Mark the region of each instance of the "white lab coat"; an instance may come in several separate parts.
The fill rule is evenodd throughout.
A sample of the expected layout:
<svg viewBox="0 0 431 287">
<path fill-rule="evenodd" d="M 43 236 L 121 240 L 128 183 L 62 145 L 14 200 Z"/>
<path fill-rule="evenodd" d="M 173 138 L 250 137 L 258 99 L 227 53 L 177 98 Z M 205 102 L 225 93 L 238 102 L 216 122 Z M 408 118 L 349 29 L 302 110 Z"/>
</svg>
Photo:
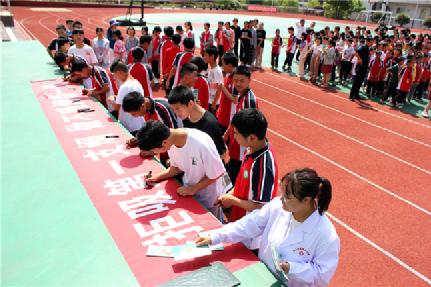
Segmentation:
<svg viewBox="0 0 431 287">
<path fill-rule="evenodd" d="M 240 242 L 247 238 L 252 238 L 262 235 L 262 239 L 259 249 L 259 258 L 275 273 L 275 266 L 272 257 L 270 244 L 274 244 L 282 260 L 290 263 L 290 270 L 287 276 L 289 280 L 288 287 L 317 286 L 327 286 L 335 272 L 338 264 L 340 247 L 340 242 L 334 226 L 325 215 L 320 216 L 317 210 L 311 215 L 301 224 L 293 230 L 289 236 L 285 237 L 287 228 L 291 219 L 292 213 L 283 210 L 280 196 L 265 205 L 262 209 L 256 210 L 239 220 L 212 232 L 210 236 L 213 244 L 224 242 Z"/>
</svg>

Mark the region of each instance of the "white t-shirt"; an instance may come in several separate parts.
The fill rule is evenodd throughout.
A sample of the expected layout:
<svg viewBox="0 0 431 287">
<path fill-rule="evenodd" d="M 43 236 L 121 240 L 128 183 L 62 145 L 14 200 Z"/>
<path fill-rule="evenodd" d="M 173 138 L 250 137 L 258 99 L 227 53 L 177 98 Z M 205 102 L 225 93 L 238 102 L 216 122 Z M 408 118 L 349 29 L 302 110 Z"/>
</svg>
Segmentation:
<svg viewBox="0 0 431 287">
<path fill-rule="evenodd" d="M 218 84 L 222 84 L 224 82 L 223 73 L 221 67 L 217 65 L 217 66 L 213 68 L 208 70 L 208 81 L 210 89 L 209 101 L 210 105 L 214 100 L 216 93 Z M 217 103 L 218 105 L 220 102 L 220 97 Z"/>
<path fill-rule="evenodd" d="M 134 117 L 130 114 L 125 112 L 121 106 L 119 113 L 119 120 L 126 129 L 131 132 L 135 131 L 140 129 L 145 122 L 144 117 Z M 142 86 L 136 79 L 131 79 L 126 81 L 120 86 L 116 100 L 116 103 L 122 105 L 123 101 L 124 97 L 131 92 L 138 92 L 144 95 L 144 92 Z"/>
<path fill-rule="evenodd" d="M 93 49 L 93 48 L 85 44 L 84 45 L 82 48 L 77 48 L 76 45 L 71 46 L 68 51 L 68 54 L 71 55 L 76 55 L 80 56 L 86 60 L 88 64 L 93 65 L 98 64 L 98 61 Z"/>
<path fill-rule="evenodd" d="M 352 58 L 355 53 L 355 51 L 353 47 L 351 46 L 352 47 L 345 46 L 342 54 L 342 60 L 345 61 L 351 61 Z"/>
<path fill-rule="evenodd" d="M 92 43 L 95 54 L 98 61 L 101 66 L 105 67 L 109 65 L 109 53 L 110 51 L 109 42 L 110 41 L 105 38 L 101 39 L 95 38 L 94 38 Z"/>
<path fill-rule="evenodd" d="M 306 32 L 306 28 L 305 25 L 303 26 L 300 25 L 300 23 L 296 23 L 296 29 L 297 27 L 296 35 L 297 39 L 301 39 L 302 37 L 302 33 L 305 33 Z"/>
<path fill-rule="evenodd" d="M 223 176 L 226 172 L 225 168 L 221 160 L 215 145 L 212 139 L 208 134 L 196 129 L 192 129 L 186 128 L 188 134 L 186 143 L 183 147 L 179 148 L 174 145 L 169 149 L 168 154 L 170 159 L 171 165 L 178 168 L 184 172 L 183 180 L 184 186 L 191 186 L 196 184 L 202 180 L 205 176 L 211 179 L 219 178 L 215 182 L 195 194 L 195 198 L 205 207 L 214 213 L 212 210 L 215 202 L 220 195 L 224 192 L 225 185 Z"/>
</svg>

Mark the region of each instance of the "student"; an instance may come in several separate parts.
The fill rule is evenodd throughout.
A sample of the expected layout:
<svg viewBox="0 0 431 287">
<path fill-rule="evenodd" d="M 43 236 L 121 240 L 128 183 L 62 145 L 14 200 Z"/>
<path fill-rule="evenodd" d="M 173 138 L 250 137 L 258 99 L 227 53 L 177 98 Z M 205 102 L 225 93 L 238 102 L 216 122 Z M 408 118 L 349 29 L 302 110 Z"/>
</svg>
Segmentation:
<svg viewBox="0 0 431 287">
<path fill-rule="evenodd" d="M 130 114 L 134 117 L 143 117 L 145 121 L 154 120 L 160 121 L 170 128 L 174 129 L 177 128 L 182 127 L 182 123 L 181 119 L 177 118 L 174 112 L 170 106 L 167 99 L 163 98 L 149 98 L 144 96 L 138 92 L 131 92 L 124 97 L 122 106 L 124 111 Z"/>
<path fill-rule="evenodd" d="M 162 67 L 163 72 L 164 84 L 166 96 L 168 96 L 171 89 L 169 88 L 173 86 L 174 77 L 172 77 L 168 78 L 169 74 L 173 67 L 173 63 L 177 54 L 181 53 L 180 42 L 181 44 L 181 37 L 179 34 L 175 34 L 174 36 L 173 34 L 172 40 L 166 40 L 172 42 L 173 46 L 169 48 L 164 52 L 163 57 L 163 69 Z M 169 84 L 168 82 L 169 79 Z"/>
<path fill-rule="evenodd" d="M 329 79 L 331 75 L 333 67 L 335 63 L 336 54 L 335 47 L 336 44 L 334 40 L 330 40 L 328 46 L 324 48 L 323 49 L 322 54 L 323 58 L 322 62 L 322 66 L 321 70 L 323 74 L 323 78 L 321 86 L 324 88 L 328 88 Z"/>
<path fill-rule="evenodd" d="M 346 42 L 346 46 L 343 48 L 341 61 L 340 76 L 340 83 L 345 86 L 348 77 L 349 77 L 351 69 L 352 69 L 352 61 L 355 51 L 353 47 L 352 46 L 353 41 L 350 37 Z"/>
<path fill-rule="evenodd" d="M 194 52 L 194 40 L 195 39 L 186 37 L 183 41 L 184 49 L 184 51 L 179 53 L 175 56 L 175 59 L 172 65 L 172 68 L 168 77 L 166 89 L 170 89 L 170 81 L 173 76 L 174 79 L 172 84 L 172 88 L 178 85 L 180 80 L 180 71 L 182 67 L 185 63 L 187 63 L 193 58 Z"/>
<path fill-rule="evenodd" d="M 136 34 L 136 29 L 135 31 L 134 27 L 128 27 L 126 31 L 127 37 L 125 41 L 125 46 L 126 52 L 128 52 L 139 45 L 139 39 L 135 36 Z"/>
<path fill-rule="evenodd" d="M 236 97 L 238 97 L 236 108 L 236 112 L 249 108 L 257 108 L 257 103 L 256 98 L 253 92 L 249 87 L 251 80 L 251 72 L 247 67 L 242 65 L 237 67 L 233 72 L 233 83 L 235 90 Z M 231 125 L 230 125 L 225 133 L 225 138 L 228 148 L 230 156 L 230 160 L 227 166 L 227 170 L 229 175 L 232 182 L 236 182 L 236 180 L 241 164 L 246 152 L 246 148 L 240 145 L 235 139 L 235 135 L 234 130 Z"/>
<path fill-rule="evenodd" d="M 302 37 L 303 33 L 306 33 L 305 21 L 306 20 L 302 19 L 300 21 L 296 23 L 296 32 L 297 46 L 299 46 L 303 40 L 302 41 Z M 296 55 L 296 61 L 299 61 L 299 55 L 300 51 L 298 49 L 298 53 Z"/>
<path fill-rule="evenodd" d="M 220 156 L 224 161 L 228 155 L 225 143 L 224 143 L 221 130 L 214 115 L 204 109 L 196 103 L 190 89 L 184 86 L 178 86 L 172 90 L 169 96 L 168 101 L 176 115 L 183 121 L 183 126 L 187 128 L 195 128 L 204 132 L 209 135 L 214 142 L 217 150 Z"/>
<path fill-rule="evenodd" d="M 108 23 L 110 23 L 110 26 L 107 31 L 106 38 L 109 40 L 110 44 L 110 49 L 113 50 L 116 41 L 113 36 L 113 33 L 116 29 L 117 31 L 118 23 L 118 22 L 114 20 L 112 20 Z"/>
<path fill-rule="evenodd" d="M 189 63 L 195 64 L 198 70 L 197 71 L 197 77 L 195 82 L 194 89 L 198 91 L 197 92 L 198 104 L 203 108 L 208 111 L 209 109 L 209 98 L 210 90 L 208 81 L 205 76 L 206 73 L 208 68 L 207 65 L 202 57 L 196 56 L 192 58 L 192 59 Z"/>
<path fill-rule="evenodd" d="M 114 61 L 124 61 L 127 54 L 124 43 L 123 38 L 123 37 L 120 30 L 117 30 L 113 31 L 113 38 L 115 41 L 114 47 L 113 50 L 114 57 Z"/>
<path fill-rule="evenodd" d="M 426 93 L 430 82 L 431 72 L 431 62 L 429 59 L 429 54 L 425 52 L 424 57 L 422 63 L 422 67 L 423 71 L 420 83 L 417 89 L 415 98 L 418 100 L 421 100 L 424 93 L 425 92 Z"/>
<path fill-rule="evenodd" d="M 387 69 L 389 74 L 388 87 L 387 91 L 386 92 L 382 97 L 380 101 L 381 104 L 384 104 L 386 100 L 390 97 L 395 97 L 396 91 L 398 85 L 399 79 L 399 73 L 404 66 L 405 58 L 401 56 L 397 58 L 397 63 L 393 65 L 389 68 Z"/>
<path fill-rule="evenodd" d="M 264 29 L 264 23 L 260 22 L 258 28 L 256 31 L 257 42 L 256 53 L 256 67 L 260 69 L 262 69 L 262 59 L 263 55 L 264 47 L 266 36 L 266 32 Z"/>
<path fill-rule="evenodd" d="M 235 38 L 234 31 L 231 29 L 230 22 L 225 22 L 224 26 L 225 28 L 223 32 L 223 43 L 224 53 L 230 52 L 233 51 L 234 43 L 234 36 Z M 221 65 L 221 58 L 219 58 L 219 65 Z"/>
<path fill-rule="evenodd" d="M 228 242 L 234 243 L 260 236 L 262 237 L 259 248 L 259 257 L 273 273 L 277 274 L 281 280 L 290 286 L 328 286 L 337 268 L 340 250 L 340 241 L 334 226 L 325 214 L 329 207 L 332 195 L 331 183 L 326 179 L 318 175 L 316 171 L 308 168 L 294 170 L 283 177 L 279 188 L 281 196 L 274 199 L 260 209 L 256 210 L 237 221 L 211 232 L 209 237 L 201 237 L 195 241 L 198 246 Z M 279 266 L 274 266 L 277 261 L 281 262 Z"/>
<path fill-rule="evenodd" d="M 74 30 L 83 30 L 83 25 L 80 21 L 76 20 L 78 21 L 74 21 L 73 25 L 72 23 L 73 29 Z M 83 39 L 83 43 L 89 46 L 91 46 L 91 42 L 88 38 L 84 37 Z"/>
<path fill-rule="evenodd" d="M 309 41 L 307 40 L 308 36 L 308 34 L 307 33 L 303 33 L 301 37 L 301 42 L 298 49 L 299 51 L 299 59 L 298 72 L 298 76 L 302 79 L 306 79 L 304 78 L 305 68 L 305 62 L 309 51 L 310 45 Z"/>
<path fill-rule="evenodd" d="M 155 26 L 153 30 L 153 36 L 151 48 L 152 51 L 151 64 L 152 69 L 155 76 L 155 85 L 159 84 L 160 74 L 160 53 L 161 39 L 160 35 L 162 31 L 160 27 L 161 26 Z"/>
<path fill-rule="evenodd" d="M 218 202 L 223 208 L 231 208 L 229 215 L 229 222 L 235 222 L 254 210 L 262 208 L 264 204 L 270 201 L 277 195 L 278 177 L 278 171 L 276 161 L 270 145 L 266 138 L 267 124 L 266 118 L 261 112 L 256 109 L 244 109 L 234 115 L 231 124 L 235 131 L 235 140 L 242 146 L 247 147 L 248 150 L 243 161 L 233 189 L 226 194 L 219 197 Z M 246 245 L 251 249 L 255 249 L 259 247 L 257 244 L 260 240 L 254 240 Z"/>
<path fill-rule="evenodd" d="M 223 73 L 221 67 L 217 63 L 218 52 L 216 46 L 211 46 L 206 49 L 204 53 L 204 59 L 208 66 L 208 80 L 210 88 L 210 95 L 209 99 L 210 111 L 215 114 L 220 103 L 221 90 L 221 86 L 223 82 Z"/>
<path fill-rule="evenodd" d="M 72 72 L 76 76 L 80 78 L 91 78 L 93 88 L 91 89 L 84 88 L 82 91 L 82 94 L 92 97 L 96 98 L 108 111 L 112 111 L 112 107 L 107 103 L 107 97 L 111 96 L 115 94 L 116 86 L 115 82 L 109 73 L 101 67 L 97 66 L 91 66 L 87 64 L 84 60 L 80 59 L 80 60 L 75 61 L 72 67 Z"/>
<path fill-rule="evenodd" d="M 275 37 L 273 39 L 272 44 L 271 63 L 271 69 L 275 71 L 278 71 L 279 56 L 280 54 L 282 43 L 282 39 L 280 35 L 280 29 L 276 29 L 275 33 Z"/>
<path fill-rule="evenodd" d="M 68 35 L 67 37 L 66 29 L 64 25 L 60 24 L 61 25 L 57 25 L 56 30 L 57 34 L 57 38 L 53 39 L 47 48 L 47 51 L 50 57 L 53 59 L 56 52 L 60 50 L 59 44 L 58 43 L 59 41 L 64 42 L 66 41 L 64 40 L 68 40 Z"/>
<path fill-rule="evenodd" d="M 407 100 L 410 104 L 412 98 L 416 97 L 415 96 L 415 93 L 419 84 L 420 84 L 422 76 L 423 71 L 422 68 L 422 61 L 423 57 L 422 54 L 417 53 L 416 56 L 415 62 L 413 67 L 414 73 L 413 81 L 411 85 L 410 89 L 407 96 Z"/>
<path fill-rule="evenodd" d="M 110 66 L 109 55 L 110 51 L 109 44 L 109 40 L 104 37 L 104 33 L 103 28 L 99 27 L 96 28 L 96 33 L 97 37 L 94 38 L 92 42 L 92 46 L 98 61 L 99 66 L 104 67 L 102 68 L 107 68 Z"/>
<path fill-rule="evenodd" d="M 375 55 L 375 58 L 370 61 L 369 66 L 369 73 L 367 81 L 367 87 L 366 92 L 367 96 L 375 96 L 377 91 L 378 82 L 380 77 L 380 74 L 383 68 L 383 62 L 381 59 L 381 51 L 377 51 Z"/>
<path fill-rule="evenodd" d="M 241 30 L 240 43 L 241 41 L 240 52 L 240 61 L 241 61 L 243 65 L 247 65 L 249 67 L 251 66 L 252 60 L 252 33 L 249 27 L 249 22 L 245 20 L 243 29 Z"/>
<path fill-rule="evenodd" d="M 66 25 L 66 32 L 69 39 L 71 40 L 72 36 L 73 26 L 74 20 L 68 19 L 65 21 Z"/>
<path fill-rule="evenodd" d="M 232 30 L 233 29 L 235 34 L 234 43 L 234 52 L 237 57 L 239 56 L 238 50 L 239 46 L 239 40 L 241 36 L 241 28 L 238 24 L 238 19 L 236 18 L 234 18 L 232 22 L 233 24 Z"/>
<path fill-rule="evenodd" d="M 218 57 L 222 57 L 222 56 L 224 53 L 224 43 L 223 39 L 224 27 L 223 28 L 224 22 L 219 20 L 218 25 L 216 32 L 214 33 L 214 37 L 216 42 L 216 46 L 218 53 Z"/>
<path fill-rule="evenodd" d="M 399 74 L 399 80 L 397 88 L 397 93 L 392 99 L 392 106 L 395 107 L 399 104 L 405 103 L 405 100 L 413 82 L 414 78 L 413 74 L 414 72 L 413 67 L 414 69 L 414 62 L 413 58 L 409 58 L 407 61 L 407 66 L 401 69 L 400 73 Z"/>
<path fill-rule="evenodd" d="M 180 42 L 181 51 L 184 51 L 184 39 L 187 37 L 185 33 L 184 32 L 183 27 L 181 25 L 177 25 L 175 30 L 177 35 L 178 33 L 181 37 L 181 44 Z"/>
<path fill-rule="evenodd" d="M 132 55 L 135 63 L 130 64 L 128 67 L 130 75 L 135 79 L 138 80 L 142 87 L 144 92 L 143 95 L 146 97 L 152 98 L 152 85 L 154 78 L 154 76 L 149 66 L 148 67 L 141 62 L 145 52 L 141 47 L 137 47 L 132 50 Z"/>
<path fill-rule="evenodd" d="M 200 39 L 200 48 L 201 54 L 203 57 L 205 49 L 209 47 L 214 45 L 214 38 L 209 29 L 210 29 L 210 23 L 206 22 L 205 24 L 204 22 L 204 30 L 201 34 Z"/>
<path fill-rule="evenodd" d="M 222 129 L 223 133 L 226 131 L 236 110 L 237 96 L 234 92 L 233 79 L 233 74 L 234 69 L 238 66 L 238 57 L 233 53 L 225 53 L 222 58 L 222 67 L 225 74 L 224 82 L 221 88 L 222 93 L 219 107 L 217 111 L 217 119 Z"/>
<path fill-rule="evenodd" d="M 210 136 L 200 130 L 184 128 L 174 129 L 169 129 L 166 125 L 159 121 L 149 120 L 139 131 L 137 136 L 139 147 L 142 151 L 158 153 L 168 152 L 170 160 L 170 165 L 168 169 L 147 179 L 147 182 L 154 183 L 174 177 L 183 172 L 183 185 L 177 189 L 177 193 L 181 196 L 193 196 L 206 208 L 216 216 L 220 216 L 220 209 L 214 206 L 217 199 L 221 194 L 225 192 L 224 176 L 226 172 L 213 141 Z"/>
<path fill-rule="evenodd" d="M 184 25 L 185 33 L 186 37 L 191 38 L 193 38 L 194 41 L 194 36 L 192 23 L 189 21 L 185 22 Z"/>
<path fill-rule="evenodd" d="M 184 64 L 180 72 L 181 81 L 180 79 L 180 85 L 187 87 L 191 90 L 194 96 L 195 102 L 199 104 L 202 108 L 201 100 L 205 106 L 208 107 L 209 90 L 209 86 L 207 81 L 202 77 L 198 77 L 199 71 L 198 66 L 193 63 L 189 62 L 189 63 Z M 198 78 L 200 82 L 198 86 L 197 85 Z M 208 109 L 203 108 L 206 110 Z"/>
<path fill-rule="evenodd" d="M 144 64 L 148 64 L 150 55 L 149 56 L 150 45 L 152 41 L 152 37 L 149 35 L 144 35 L 139 38 L 139 43 L 138 47 L 133 48 L 128 54 L 127 59 L 128 64 L 132 64 L 134 61 L 133 55 L 132 54 L 133 50 L 139 47 L 140 48 L 144 51 L 144 55 L 141 61 Z"/>
<path fill-rule="evenodd" d="M 293 27 L 289 27 L 288 30 L 289 36 L 287 44 L 286 53 L 286 57 L 285 61 L 283 65 L 283 70 L 284 72 L 288 72 L 290 73 L 292 71 L 291 68 L 294 55 L 296 48 L 297 43 L 297 39 L 294 34 L 294 29 Z"/>
<path fill-rule="evenodd" d="M 119 88 L 117 97 L 112 97 L 108 100 L 113 106 L 114 111 L 118 112 L 118 119 L 123 126 L 133 135 L 141 128 L 145 121 L 143 117 L 134 117 L 124 111 L 122 107 L 124 97 L 131 92 L 137 92 L 141 94 L 144 94 L 143 88 L 139 82 L 130 75 L 127 65 L 119 61 L 115 61 L 111 66 L 111 71 L 115 78 L 122 83 Z"/>
<path fill-rule="evenodd" d="M 319 70 L 320 62 L 322 51 L 322 47 L 321 42 L 322 44 L 322 38 L 318 35 L 316 35 L 315 38 L 314 43 L 312 47 L 312 53 L 310 65 L 310 82 L 315 83 L 316 83 L 319 77 Z"/>
<path fill-rule="evenodd" d="M 73 32 L 74 45 L 69 48 L 68 53 L 70 55 L 76 55 L 80 56 L 86 60 L 88 64 L 93 65 L 99 64 L 98 63 L 98 61 L 93 49 L 89 46 L 83 42 L 84 36 L 84 31 L 75 29 Z"/>
</svg>

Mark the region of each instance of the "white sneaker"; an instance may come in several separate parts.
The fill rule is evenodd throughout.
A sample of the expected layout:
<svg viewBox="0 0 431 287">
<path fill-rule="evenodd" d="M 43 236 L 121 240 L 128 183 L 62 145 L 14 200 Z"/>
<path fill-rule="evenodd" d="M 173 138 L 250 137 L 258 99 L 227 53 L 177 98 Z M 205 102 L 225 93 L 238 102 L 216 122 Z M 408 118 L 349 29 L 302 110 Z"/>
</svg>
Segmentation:
<svg viewBox="0 0 431 287">
<path fill-rule="evenodd" d="M 426 118 L 430 117 L 429 116 L 427 112 L 423 111 L 421 115 Z"/>
</svg>

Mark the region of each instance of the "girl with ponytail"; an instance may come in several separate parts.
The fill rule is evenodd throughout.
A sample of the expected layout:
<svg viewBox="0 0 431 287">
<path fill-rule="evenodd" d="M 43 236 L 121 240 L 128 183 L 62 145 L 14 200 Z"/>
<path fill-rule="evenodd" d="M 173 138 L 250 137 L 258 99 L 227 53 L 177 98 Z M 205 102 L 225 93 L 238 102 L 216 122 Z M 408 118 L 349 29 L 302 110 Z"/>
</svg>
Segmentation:
<svg viewBox="0 0 431 287">
<path fill-rule="evenodd" d="M 338 265 L 340 246 L 339 238 L 333 225 L 325 214 L 329 207 L 332 197 L 332 186 L 329 180 L 318 175 L 314 169 L 304 168 L 289 172 L 281 180 L 279 189 L 280 197 L 275 198 L 261 209 L 255 210 L 236 222 L 228 224 L 217 230 L 212 231 L 208 237 L 201 237 L 195 242 L 198 246 L 228 242 L 235 243 L 262 235 L 258 256 L 279 279 L 285 285 L 290 287 L 301 286 L 327 286 L 334 274 Z"/>
</svg>

